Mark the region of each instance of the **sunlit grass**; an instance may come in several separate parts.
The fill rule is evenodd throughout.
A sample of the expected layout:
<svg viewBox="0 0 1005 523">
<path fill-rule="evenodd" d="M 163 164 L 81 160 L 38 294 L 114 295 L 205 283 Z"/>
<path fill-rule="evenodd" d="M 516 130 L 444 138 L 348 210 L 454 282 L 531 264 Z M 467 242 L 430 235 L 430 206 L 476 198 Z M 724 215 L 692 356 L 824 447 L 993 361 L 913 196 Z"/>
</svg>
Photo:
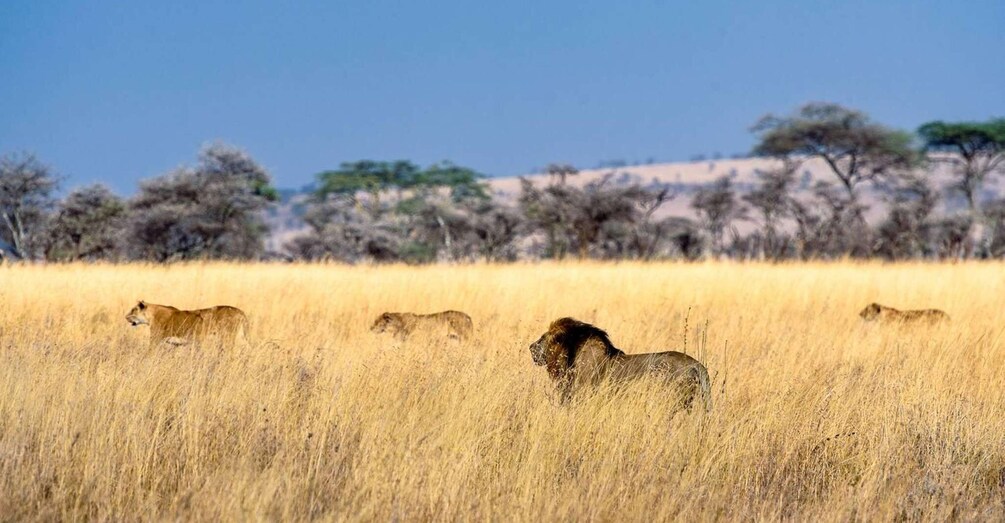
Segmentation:
<svg viewBox="0 0 1005 523">
<path fill-rule="evenodd" d="M 802 519 L 812 520 L 1001 519 L 1005 516 L 1005 366 L 1002 362 L 1005 264 L 866 265 L 610 264 L 587 263 L 501 266 L 351 267 L 315 265 L 40 266 L 0 267 L 0 514 L 5 519 L 308 519 L 507 520 Z M 599 325 L 626 352 L 684 350 L 705 362 L 713 379 L 715 409 L 710 415 L 671 413 L 659 390 L 645 384 L 615 393 L 605 390 L 560 407 L 544 370 L 533 365 L 527 347 L 553 319 L 567 315 Z M 187 309 L 230 303 L 249 313 L 253 348 L 245 350 L 147 349 L 145 327 L 130 328 L 123 316 L 139 298 Z M 447 309 L 465 310 L 475 320 L 475 340 L 465 344 L 375 336 L 367 328 L 383 310 L 429 312 Z M 904 309 L 941 307 L 954 318 L 948 325 L 913 330 L 862 324 L 856 313 L 871 300 Z"/>
</svg>

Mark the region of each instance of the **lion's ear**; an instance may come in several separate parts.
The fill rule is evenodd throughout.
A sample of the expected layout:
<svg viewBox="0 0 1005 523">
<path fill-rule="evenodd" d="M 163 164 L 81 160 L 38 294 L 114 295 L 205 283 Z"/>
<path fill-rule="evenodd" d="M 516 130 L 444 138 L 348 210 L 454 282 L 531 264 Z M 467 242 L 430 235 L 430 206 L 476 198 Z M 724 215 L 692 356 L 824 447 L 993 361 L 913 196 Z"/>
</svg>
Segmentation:
<svg viewBox="0 0 1005 523">
<path fill-rule="evenodd" d="M 147 305 L 144 300 L 140 300 L 138 304 L 139 309 L 143 310 L 144 309 L 145 309 Z"/>
</svg>

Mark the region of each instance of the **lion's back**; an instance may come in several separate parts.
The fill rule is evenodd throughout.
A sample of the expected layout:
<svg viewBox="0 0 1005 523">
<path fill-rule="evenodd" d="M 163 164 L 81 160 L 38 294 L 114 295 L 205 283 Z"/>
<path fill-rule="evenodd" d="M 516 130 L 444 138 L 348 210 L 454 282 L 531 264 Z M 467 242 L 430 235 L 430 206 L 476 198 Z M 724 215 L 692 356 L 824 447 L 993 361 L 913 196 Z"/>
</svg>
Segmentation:
<svg viewBox="0 0 1005 523">
<path fill-rule="evenodd" d="M 667 379 L 676 379 L 687 373 L 692 369 L 705 367 L 698 360 L 684 353 L 673 351 L 666 352 L 626 355 L 618 358 L 622 373 L 627 377 L 651 374 L 658 374 L 663 376 Z"/>
<path fill-rule="evenodd" d="M 625 378 L 639 378 L 650 376 L 671 387 L 671 400 L 678 403 L 689 410 L 696 398 L 701 398 L 706 412 L 712 409 L 711 386 L 707 368 L 695 358 L 681 352 L 669 351 L 657 353 L 626 355 L 619 358 L 622 367 L 621 376 Z"/>
<path fill-rule="evenodd" d="M 231 306 L 223 305 L 195 311 L 197 313 L 211 321 L 232 321 L 236 319 L 246 319 L 246 315 L 241 309 Z"/>
<path fill-rule="evenodd" d="M 247 322 L 247 315 L 240 309 L 236 307 L 223 305 L 225 306 L 217 306 L 206 309 L 195 311 L 207 322 L 214 325 L 239 325 Z"/>
<path fill-rule="evenodd" d="M 931 321 L 946 321 L 950 319 L 950 316 L 945 312 L 941 310 L 937 309 L 929 309 L 921 311 L 922 317 Z"/>
<path fill-rule="evenodd" d="M 903 322 L 921 322 L 936 323 L 949 320 L 950 318 L 946 312 L 938 309 L 927 309 L 921 310 L 895 311 L 886 318 L 889 320 Z"/>
<path fill-rule="evenodd" d="M 214 334 L 223 336 L 228 339 L 236 338 L 240 333 L 247 337 L 249 324 L 246 314 L 241 309 L 231 306 L 217 306 L 209 308 L 194 311 L 202 320 L 200 328 L 202 335 L 210 335 Z"/>
<path fill-rule="evenodd" d="M 401 323 L 400 327 L 406 334 L 411 334 L 420 330 L 434 332 L 445 329 L 449 335 L 463 338 L 469 336 L 473 330 L 473 322 L 470 316 L 460 311 L 449 310 L 435 313 L 420 315 L 400 315 Z"/>
<path fill-rule="evenodd" d="M 152 325 L 156 333 L 161 333 L 161 338 L 172 337 L 181 337 L 188 338 L 196 335 L 204 328 L 204 320 L 202 316 L 192 311 L 173 310 L 169 310 L 157 317 L 156 324 Z"/>
<path fill-rule="evenodd" d="M 469 334 L 473 328 L 473 321 L 469 315 L 460 311 L 451 310 L 445 311 L 436 314 L 441 322 L 448 324 L 452 328 L 462 334 Z"/>
</svg>

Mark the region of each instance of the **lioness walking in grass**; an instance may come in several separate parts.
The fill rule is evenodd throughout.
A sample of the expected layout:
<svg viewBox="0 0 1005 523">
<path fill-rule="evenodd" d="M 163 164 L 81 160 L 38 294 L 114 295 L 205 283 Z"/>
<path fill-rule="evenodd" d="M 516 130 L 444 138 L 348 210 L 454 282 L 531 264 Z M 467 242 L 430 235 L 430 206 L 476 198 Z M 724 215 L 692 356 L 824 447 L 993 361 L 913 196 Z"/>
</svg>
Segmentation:
<svg viewBox="0 0 1005 523">
<path fill-rule="evenodd" d="M 861 318 L 866 321 L 877 321 L 889 323 L 902 323 L 911 322 L 928 323 L 932 324 L 950 320 L 949 315 L 943 311 L 938 309 L 910 310 L 903 311 L 876 303 L 871 303 L 862 310 L 859 314 Z"/>
<path fill-rule="evenodd" d="M 460 340 L 469 339 L 473 332 L 473 322 L 470 316 L 462 312 L 450 310 L 431 314 L 397 313 L 385 312 L 379 316 L 371 327 L 371 331 L 378 334 L 388 332 L 393 333 L 399 340 L 404 340 L 416 332 L 423 331 L 433 335 L 444 335 L 449 338 Z"/>
<path fill-rule="evenodd" d="M 164 342 L 174 345 L 182 345 L 193 342 L 204 342 L 212 338 L 226 346 L 233 346 L 240 335 L 246 342 L 250 324 L 244 312 L 236 307 L 228 306 L 217 306 L 209 308 L 187 311 L 170 306 L 148 303 L 141 300 L 130 310 L 125 319 L 134 327 L 145 324 L 150 326 L 150 346 L 155 347 Z"/>
</svg>

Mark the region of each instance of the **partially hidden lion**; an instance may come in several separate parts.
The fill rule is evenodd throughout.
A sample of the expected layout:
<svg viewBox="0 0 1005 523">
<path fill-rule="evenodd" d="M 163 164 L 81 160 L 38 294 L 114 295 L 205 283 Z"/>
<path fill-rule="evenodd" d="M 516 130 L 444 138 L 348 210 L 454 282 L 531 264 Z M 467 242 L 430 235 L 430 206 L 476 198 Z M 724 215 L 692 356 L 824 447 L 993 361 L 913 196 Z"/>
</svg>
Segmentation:
<svg viewBox="0 0 1005 523">
<path fill-rule="evenodd" d="M 866 321 L 878 321 L 890 323 L 901 322 L 937 323 L 950 320 L 950 316 L 946 312 L 936 309 L 914 310 L 908 310 L 904 311 L 889 307 L 876 303 L 871 303 L 862 310 L 859 314 L 861 318 Z"/>
<path fill-rule="evenodd" d="M 371 327 L 371 332 L 378 334 L 388 332 L 394 334 L 396 338 L 403 341 L 413 334 L 420 331 L 428 333 L 435 336 L 440 335 L 459 340 L 464 340 L 470 338 L 473 332 L 473 322 L 470 316 L 460 311 L 449 310 L 441 312 L 429 314 L 397 313 L 387 312 L 380 314 Z"/>
<path fill-rule="evenodd" d="M 241 309 L 230 306 L 216 306 L 210 308 L 186 311 L 169 306 L 150 303 L 140 300 L 126 316 L 126 320 L 134 327 L 145 324 L 150 326 L 150 346 L 155 347 L 164 342 L 174 345 L 182 345 L 193 342 L 205 342 L 212 339 L 224 345 L 233 346 L 239 335 L 246 344 L 250 324 L 246 315 Z"/>
<path fill-rule="evenodd" d="M 706 412 L 712 409 L 711 386 L 707 369 L 702 363 L 685 354 L 673 351 L 641 354 L 627 354 L 613 345 L 606 332 L 592 325 L 567 317 L 553 321 L 543 335 L 529 347 L 535 365 L 546 367 L 548 373 L 558 386 L 562 403 L 567 402 L 575 390 L 598 384 L 606 380 L 622 381 L 649 376 L 658 378 L 676 390 L 677 395 L 674 399 L 690 412 L 695 396 L 700 396 Z"/>
</svg>

